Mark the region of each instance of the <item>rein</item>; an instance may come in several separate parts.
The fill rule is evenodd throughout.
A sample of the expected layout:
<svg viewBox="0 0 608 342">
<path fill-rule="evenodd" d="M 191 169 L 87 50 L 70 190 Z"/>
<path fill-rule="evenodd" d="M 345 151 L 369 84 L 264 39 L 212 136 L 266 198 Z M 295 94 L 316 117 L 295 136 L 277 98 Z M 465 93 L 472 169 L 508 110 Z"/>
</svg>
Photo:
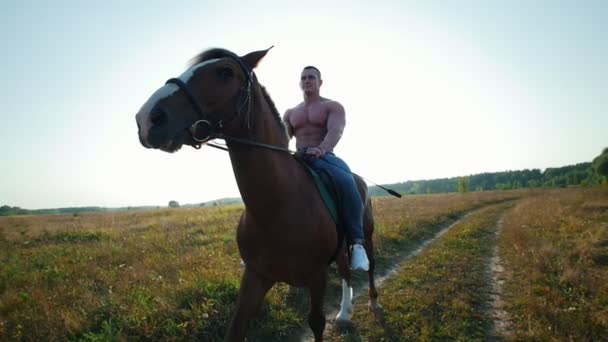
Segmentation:
<svg viewBox="0 0 608 342">
<path fill-rule="evenodd" d="M 232 142 L 244 145 L 261 148 L 282 152 L 288 153 L 295 156 L 298 152 L 290 150 L 290 149 L 268 144 L 258 142 L 246 139 L 243 139 L 225 135 L 221 133 L 212 134 L 212 139 L 222 139 L 228 142 Z M 227 151 L 229 150 L 222 146 L 210 143 L 207 143 L 209 146 Z"/>
</svg>

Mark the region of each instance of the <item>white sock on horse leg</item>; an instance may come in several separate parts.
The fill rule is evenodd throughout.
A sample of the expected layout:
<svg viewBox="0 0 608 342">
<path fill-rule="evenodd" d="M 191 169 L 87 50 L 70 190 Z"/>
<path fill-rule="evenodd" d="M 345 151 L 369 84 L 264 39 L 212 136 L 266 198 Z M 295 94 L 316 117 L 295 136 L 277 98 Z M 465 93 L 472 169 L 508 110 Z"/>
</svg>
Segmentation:
<svg viewBox="0 0 608 342">
<path fill-rule="evenodd" d="M 346 321 L 350 320 L 350 316 L 352 312 L 352 306 L 353 290 L 348 284 L 345 279 L 342 279 L 342 297 L 341 308 L 339 312 L 336 317 L 336 321 Z"/>
</svg>

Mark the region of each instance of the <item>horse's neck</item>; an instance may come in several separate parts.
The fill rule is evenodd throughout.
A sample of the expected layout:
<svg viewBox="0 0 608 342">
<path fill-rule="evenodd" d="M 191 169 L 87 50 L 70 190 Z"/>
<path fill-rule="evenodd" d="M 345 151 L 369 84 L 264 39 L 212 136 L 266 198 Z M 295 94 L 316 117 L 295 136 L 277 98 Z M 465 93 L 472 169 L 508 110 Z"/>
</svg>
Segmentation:
<svg viewBox="0 0 608 342">
<path fill-rule="evenodd" d="M 287 153 L 263 148 L 228 142 L 229 151 L 235 177 L 242 197 L 248 212 L 254 213 L 258 212 L 263 213 L 272 212 L 271 208 L 275 208 L 283 202 L 288 194 L 291 186 L 290 178 L 293 173 L 295 161 L 291 155 Z M 289 147 L 285 143 L 287 138 L 281 127 L 276 121 L 269 104 L 265 100 L 260 93 L 255 98 L 251 114 L 254 119 L 253 134 L 249 134 L 242 128 L 238 136 L 257 142 L 285 148 Z"/>
</svg>

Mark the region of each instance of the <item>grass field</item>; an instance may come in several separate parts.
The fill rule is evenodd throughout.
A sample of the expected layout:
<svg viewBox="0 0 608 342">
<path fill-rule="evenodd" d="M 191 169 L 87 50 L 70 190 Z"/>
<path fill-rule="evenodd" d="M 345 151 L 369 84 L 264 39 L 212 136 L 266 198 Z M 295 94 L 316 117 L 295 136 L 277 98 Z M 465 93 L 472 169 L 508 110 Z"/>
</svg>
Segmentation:
<svg viewBox="0 0 608 342">
<path fill-rule="evenodd" d="M 544 340 L 598 341 L 608 339 L 608 191 L 570 190 L 552 191 L 541 197 L 533 197 L 522 200 L 504 220 L 503 237 L 499 242 L 500 254 L 508 267 L 509 276 L 505 282 L 505 295 L 507 310 L 511 313 L 513 326 L 511 335 L 512 339 L 533 341 Z"/>
<path fill-rule="evenodd" d="M 608 334 L 608 270 L 608 189 L 600 188 L 406 196 L 402 199 L 376 198 L 373 202 L 376 220 L 375 242 L 380 274 L 400 263 L 398 273 L 385 281 L 380 289 L 380 302 L 385 308 L 384 319 L 377 320 L 367 312 L 365 294 L 355 300 L 354 328 L 344 332 L 328 329 L 328 340 L 381 340 L 394 341 L 450 339 L 483 340 L 490 336 L 492 321 L 489 308 L 488 261 L 496 245 L 505 268 L 504 307 L 511 318 L 505 340 L 587 340 Z M 221 341 L 236 300 L 241 271 L 235 240 L 235 228 L 243 207 L 229 207 L 37 216 L 0 217 L 0 340 L 74 340 L 91 341 L 124 340 Z M 307 305 L 305 292 L 280 283 L 271 290 L 250 330 L 249 340 L 292 340 L 305 324 Z M 419 256 L 403 259 L 406 255 L 448 225 L 455 222 L 449 231 L 431 244 Z M 332 266 L 327 302 L 328 312 L 339 300 L 339 283 Z M 495 234 L 499 217 L 503 219 L 501 234 Z"/>
<path fill-rule="evenodd" d="M 455 224 L 438 240 L 433 243 L 415 258 L 403 262 L 397 274 L 386 282 L 382 288 L 380 300 L 385 310 L 384 319 L 378 323 L 367 312 L 364 298 L 358 301 L 354 321 L 355 330 L 344 336 L 344 340 L 395 341 L 485 340 L 491 324 L 490 316 L 483 313 L 489 300 L 490 283 L 486 281 L 487 275 L 486 265 L 495 241 L 495 223 L 500 215 L 514 203 L 508 202 L 488 206 L 473 212 Z"/>
</svg>

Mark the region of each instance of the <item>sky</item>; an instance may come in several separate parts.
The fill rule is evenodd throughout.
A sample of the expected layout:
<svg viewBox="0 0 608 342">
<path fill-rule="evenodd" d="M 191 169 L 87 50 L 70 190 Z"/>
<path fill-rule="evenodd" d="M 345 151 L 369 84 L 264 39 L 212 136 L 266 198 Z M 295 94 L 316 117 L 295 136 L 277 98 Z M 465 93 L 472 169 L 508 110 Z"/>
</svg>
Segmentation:
<svg viewBox="0 0 608 342">
<path fill-rule="evenodd" d="M 255 71 L 281 113 L 303 101 L 298 82 L 302 66 L 314 65 L 321 70 L 324 81 L 320 95 L 339 101 L 346 109 L 347 127 L 335 151 L 357 173 L 378 184 L 471 175 L 477 173 L 555 167 L 590 161 L 608 146 L 608 1 L 502 1 L 498 0 L 454 1 L 181 1 L 26 1 L 4 0 L 0 6 L 1 67 L 0 98 L 0 143 L 1 149 L 0 204 L 32 209 L 84 206 L 116 207 L 167 204 L 171 199 L 183 204 L 239 196 L 227 152 L 210 148 L 194 149 L 186 146 L 174 154 L 142 148 L 138 140 L 134 116 L 149 97 L 167 79 L 182 74 L 193 55 L 212 47 L 225 47 L 239 55 L 274 46 Z"/>
</svg>

